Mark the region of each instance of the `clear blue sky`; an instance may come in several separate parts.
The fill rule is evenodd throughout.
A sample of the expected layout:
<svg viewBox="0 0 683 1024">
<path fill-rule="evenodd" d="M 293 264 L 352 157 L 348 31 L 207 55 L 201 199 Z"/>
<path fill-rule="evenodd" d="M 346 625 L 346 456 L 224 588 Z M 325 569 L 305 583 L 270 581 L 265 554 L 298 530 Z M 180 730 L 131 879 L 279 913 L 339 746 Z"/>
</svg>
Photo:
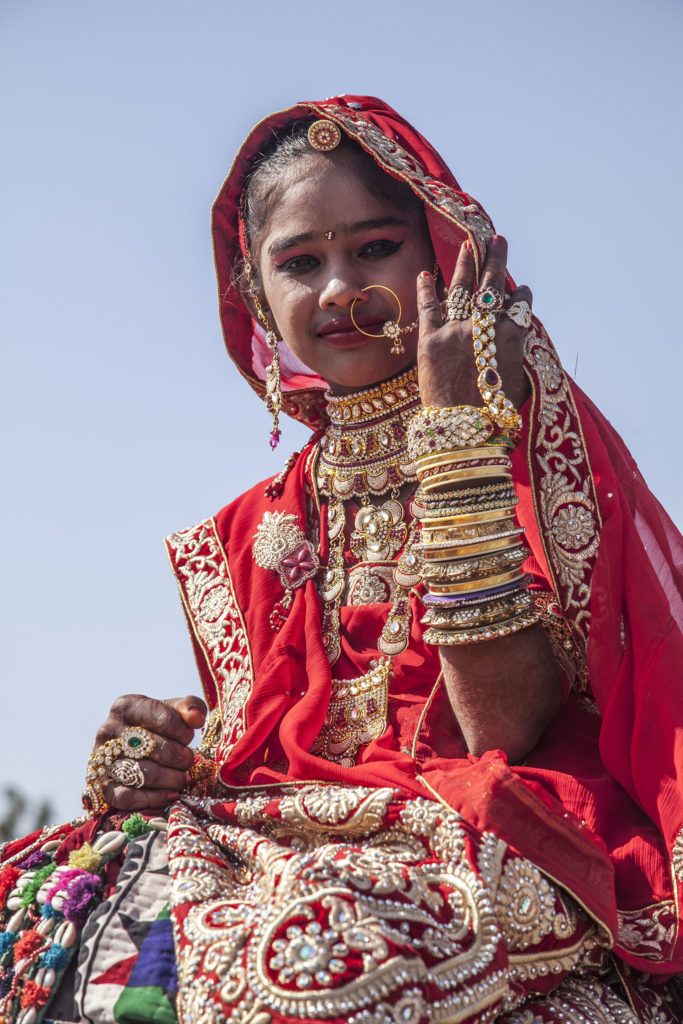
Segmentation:
<svg viewBox="0 0 683 1024">
<path fill-rule="evenodd" d="M 175 588 L 161 543 L 162 536 L 212 514 L 248 485 L 277 471 L 305 434 L 293 425 L 274 456 L 267 447 L 268 419 L 223 353 L 209 234 L 209 207 L 245 134 L 261 116 L 294 102 L 348 91 L 381 95 L 418 126 L 448 160 L 464 188 L 480 199 L 510 243 L 511 272 L 534 288 L 535 304 L 566 364 L 627 440 L 649 483 L 680 524 L 682 519 L 680 302 L 682 270 L 681 125 L 683 6 L 678 0 L 489 0 L 485 3 L 348 0 L 344 3 L 141 0 L 3 0 L 0 10 L 0 219 L 0 320 L 3 378 L 2 730 L 0 779 L 53 799 L 60 821 L 77 813 L 84 767 L 96 730 L 115 696 L 129 691 L 169 697 L 197 691 L 196 673 Z"/>
</svg>

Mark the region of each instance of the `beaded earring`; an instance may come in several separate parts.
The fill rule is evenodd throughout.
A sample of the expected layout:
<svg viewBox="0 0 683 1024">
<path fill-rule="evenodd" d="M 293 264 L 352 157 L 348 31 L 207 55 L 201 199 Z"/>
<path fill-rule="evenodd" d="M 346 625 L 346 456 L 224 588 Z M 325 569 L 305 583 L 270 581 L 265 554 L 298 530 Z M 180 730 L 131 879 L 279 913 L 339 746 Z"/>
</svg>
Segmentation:
<svg viewBox="0 0 683 1024">
<path fill-rule="evenodd" d="M 279 426 L 279 417 L 282 407 L 281 370 L 277 334 L 272 328 L 266 314 L 263 309 L 254 285 L 254 269 L 247 249 L 244 254 L 244 268 L 248 283 L 249 293 L 257 313 L 258 318 L 266 330 L 265 340 L 272 353 L 272 359 L 266 370 L 266 384 L 265 405 L 272 418 L 272 427 L 270 437 L 270 445 L 273 450 L 277 447 L 281 434 Z"/>
</svg>

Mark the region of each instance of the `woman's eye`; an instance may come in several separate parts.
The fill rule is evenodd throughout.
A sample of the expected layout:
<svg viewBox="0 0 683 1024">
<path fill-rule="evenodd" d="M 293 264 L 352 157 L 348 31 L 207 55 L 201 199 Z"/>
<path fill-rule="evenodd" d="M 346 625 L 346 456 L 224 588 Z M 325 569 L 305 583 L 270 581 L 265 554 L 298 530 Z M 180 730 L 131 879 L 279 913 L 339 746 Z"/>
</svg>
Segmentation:
<svg viewBox="0 0 683 1024">
<path fill-rule="evenodd" d="M 277 271 L 295 272 L 308 270 L 318 266 L 318 261 L 315 257 L 307 255 L 299 255 L 286 260 L 277 266 Z"/>
<path fill-rule="evenodd" d="M 394 241 L 386 239 L 378 239 L 369 243 L 362 248 L 359 255 L 363 258 L 383 258 L 391 255 L 398 251 L 403 244 L 403 240 L 399 241 Z"/>
</svg>

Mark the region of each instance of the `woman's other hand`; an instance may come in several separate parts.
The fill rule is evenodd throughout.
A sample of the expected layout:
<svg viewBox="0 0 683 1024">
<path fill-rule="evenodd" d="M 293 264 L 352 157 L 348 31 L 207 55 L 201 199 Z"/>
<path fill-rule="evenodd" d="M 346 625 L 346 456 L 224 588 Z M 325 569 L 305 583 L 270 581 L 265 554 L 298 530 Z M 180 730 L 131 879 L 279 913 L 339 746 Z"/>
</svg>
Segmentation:
<svg viewBox="0 0 683 1024">
<path fill-rule="evenodd" d="M 97 732 L 95 750 L 111 739 L 120 736 L 127 727 L 136 726 L 149 730 L 157 743 L 150 756 L 137 762 L 143 773 L 146 784 L 141 788 L 126 786 L 113 779 L 104 782 L 102 788 L 104 798 L 111 808 L 130 811 L 163 808 L 175 799 L 189 782 L 188 771 L 195 758 L 190 748 L 195 730 L 203 726 L 208 711 L 204 701 L 196 696 L 161 701 L 140 695 L 127 695 L 118 698 L 111 707 L 108 718 Z"/>
<path fill-rule="evenodd" d="M 483 401 L 477 387 L 472 334 L 472 320 L 451 320 L 444 322 L 435 282 L 431 274 L 423 273 L 417 279 L 417 293 L 419 320 L 418 365 L 419 388 L 423 404 L 433 406 L 482 405 Z M 523 367 L 523 344 L 525 329 L 518 326 L 501 311 L 495 325 L 496 356 L 505 394 L 518 410 L 525 401 L 530 391 Z M 494 236 L 490 242 L 479 288 L 494 288 L 501 296 L 505 294 L 507 243 L 503 236 Z M 475 289 L 475 267 L 473 251 L 466 241 L 461 247 L 449 292 L 460 286 L 471 294 Z M 513 302 L 526 301 L 531 307 L 532 297 L 529 287 L 519 286 L 505 303 L 507 309 Z"/>
</svg>

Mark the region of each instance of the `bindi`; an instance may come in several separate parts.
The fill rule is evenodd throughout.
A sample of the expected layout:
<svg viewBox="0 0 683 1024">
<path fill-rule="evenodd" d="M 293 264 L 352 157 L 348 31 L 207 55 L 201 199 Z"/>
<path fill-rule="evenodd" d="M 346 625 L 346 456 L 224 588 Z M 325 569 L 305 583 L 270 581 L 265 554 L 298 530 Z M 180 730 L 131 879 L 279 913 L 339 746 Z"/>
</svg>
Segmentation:
<svg viewBox="0 0 683 1024">
<path fill-rule="evenodd" d="M 324 232 L 324 237 L 328 240 L 332 241 L 335 237 L 335 231 L 331 230 Z"/>
</svg>

